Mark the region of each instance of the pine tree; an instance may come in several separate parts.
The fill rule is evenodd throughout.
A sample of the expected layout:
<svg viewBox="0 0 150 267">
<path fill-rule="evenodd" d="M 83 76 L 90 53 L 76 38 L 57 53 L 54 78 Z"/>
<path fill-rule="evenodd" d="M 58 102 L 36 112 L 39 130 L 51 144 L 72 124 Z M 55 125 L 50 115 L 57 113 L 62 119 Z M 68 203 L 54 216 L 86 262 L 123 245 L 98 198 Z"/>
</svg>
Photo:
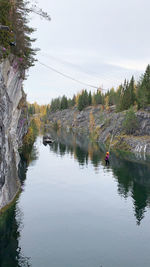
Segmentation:
<svg viewBox="0 0 150 267">
<path fill-rule="evenodd" d="M 66 96 L 64 95 L 61 100 L 60 105 L 60 109 L 67 109 L 68 107 L 68 101 Z"/>
<path fill-rule="evenodd" d="M 148 100 L 148 105 L 150 102 L 150 65 L 148 65 L 145 72 L 144 77 L 144 78 L 143 82 L 146 88 L 147 92 Z"/>
<path fill-rule="evenodd" d="M 0 0 L 0 25 L 8 26 L 9 28 L 7 29 L 12 29 L 12 23 L 10 18 L 10 14 L 12 6 L 10 1 L 2 0 Z M 8 30 L 0 29 L 0 46 L 5 48 L 6 50 L 10 52 L 10 46 L 9 44 L 11 40 L 10 30 Z"/>
<path fill-rule="evenodd" d="M 135 91 L 135 85 L 134 78 L 133 75 L 130 81 L 128 89 L 129 91 L 129 100 L 128 98 L 129 103 L 129 107 L 134 105 L 135 103 L 136 98 Z"/>
<path fill-rule="evenodd" d="M 114 88 L 110 88 L 112 89 L 108 92 L 109 100 L 109 105 L 115 105 L 117 101 L 116 97 L 117 95 L 115 91 L 114 92 Z"/>
<path fill-rule="evenodd" d="M 96 90 L 98 91 L 94 94 L 93 95 L 93 99 L 94 105 L 102 104 L 103 100 L 102 102 L 102 95 L 100 90 Z"/>
<path fill-rule="evenodd" d="M 79 111 L 83 110 L 84 107 L 83 102 L 83 95 L 81 95 L 83 94 L 79 95 L 78 102 L 77 106 Z"/>
<path fill-rule="evenodd" d="M 82 94 L 83 96 L 83 105 L 84 107 L 88 106 L 89 102 L 88 94 L 87 90 L 83 90 Z"/>
<path fill-rule="evenodd" d="M 59 110 L 60 108 L 61 103 L 60 98 L 54 98 L 56 99 L 52 99 L 50 106 L 50 110 L 53 111 Z"/>
<path fill-rule="evenodd" d="M 49 15 L 41 9 L 38 8 L 36 4 L 35 4 L 30 8 L 27 6 L 31 3 L 27 0 L 0 0 L 0 25 L 8 26 L 8 30 L 4 30 L 0 29 L 0 46 L 4 48 L 4 52 L 0 56 L 2 58 L 9 55 L 11 53 L 18 57 L 18 65 L 20 66 L 20 70 L 22 70 L 22 78 L 24 78 L 25 72 L 23 71 L 34 65 L 35 60 L 36 62 L 35 56 L 38 49 L 32 49 L 32 43 L 36 40 L 30 37 L 31 33 L 32 33 L 36 30 L 28 26 L 29 18 L 29 13 L 33 12 L 46 19 L 50 20 Z"/>
<path fill-rule="evenodd" d="M 118 88 L 116 92 L 116 110 L 119 111 L 120 111 L 121 107 L 120 108 L 121 103 L 119 102 L 121 102 L 122 92 L 122 83 Z"/>
<path fill-rule="evenodd" d="M 76 103 L 76 97 L 77 96 L 73 95 L 72 101 L 72 105 L 73 107 Z"/>
<path fill-rule="evenodd" d="M 89 107 L 92 103 L 92 99 L 91 90 L 88 95 L 88 101 Z"/>
<path fill-rule="evenodd" d="M 135 104 L 136 99 L 135 90 L 135 83 L 133 75 L 132 77 L 129 84 L 130 99 L 130 106 Z"/>
<path fill-rule="evenodd" d="M 129 86 L 129 82 L 126 80 L 125 79 L 124 84 L 125 85 L 121 86 L 121 89 L 120 100 L 119 107 L 119 111 L 121 111 L 129 109 L 131 105 L 131 98 Z"/>
<path fill-rule="evenodd" d="M 126 133 L 128 134 L 132 134 L 137 130 L 138 126 L 138 121 L 135 113 L 133 109 L 133 107 L 131 107 L 126 113 L 125 118 L 123 122 L 123 127 Z"/>
<path fill-rule="evenodd" d="M 137 96 L 138 108 L 143 108 L 147 106 L 149 103 L 150 105 L 150 65 L 148 65 L 145 72 L 143 76 L 141 76 L 141 78 L 138 84 L 137 89 Z"/>
</svg>

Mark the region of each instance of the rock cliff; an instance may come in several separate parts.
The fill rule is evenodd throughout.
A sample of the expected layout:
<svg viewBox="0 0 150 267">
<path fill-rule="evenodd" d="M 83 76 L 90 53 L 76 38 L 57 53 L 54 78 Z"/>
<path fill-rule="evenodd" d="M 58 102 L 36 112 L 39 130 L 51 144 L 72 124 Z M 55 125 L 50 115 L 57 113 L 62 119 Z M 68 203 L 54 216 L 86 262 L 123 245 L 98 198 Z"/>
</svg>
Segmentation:
<svg viewBox="0 0 150 267">
<path fill-rule="evenodd" d="M 16 59 L 14 57 L 7 59 L 0 63 L 0 210 L 7 205 L 13 200 L 20 188 L 20 183 L 18 177 L 18 171 L 19 157 L 18 148 L 22 143 L 22 139 L 28 128 L 27 110 L 25 98 L 25 95 L 22 88 L 22 82 L 21 73 Z"/>
<path fill-rule="evenodd" d="M 138 127 L 132 135 L 126 134 L 123 128 L 123 122 L 125 117 L 126 111 L 118 113 L 115 112 L 115 107 L 113 106 L 108 109 L 110 110 L 102 110 L 101 106 L 94 107 L 92 106 L 84 109 L 84 110 L 79 112 L 76 108 L 68 109 L 60 111 L 53 112 L 49 114 L 47 127 L 53 127 L 57 128 L 61 127 L 65 128 L 74 132 L 80 133 L 93 138 L 97 142 L 105 144 L 108 150 L 109 145 L 111 149 L 116 150 L 116 149 L 130 151 L 135 153 L 140 156 L 141 152 L 145 156 L 146 154 L 150 154 L 150 111 L 148 107 L 144 110 L 140 110 L 135 113 L 138 123 Z"/>
</svg>

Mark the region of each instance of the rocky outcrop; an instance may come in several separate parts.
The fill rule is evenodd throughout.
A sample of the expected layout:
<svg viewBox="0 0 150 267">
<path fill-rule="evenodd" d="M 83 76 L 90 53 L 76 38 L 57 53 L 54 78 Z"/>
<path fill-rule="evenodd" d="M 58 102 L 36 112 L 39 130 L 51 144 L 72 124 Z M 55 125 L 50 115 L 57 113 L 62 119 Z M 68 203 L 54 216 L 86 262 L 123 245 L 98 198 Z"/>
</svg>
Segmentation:
<svg viewBox="0 0 150 267">
<path fill-rule="evenodd" d="M 20 187 L 20 183 L 18 177 L 18 171 L 19 157 L 18 148 L 22 143 L 22 139 L 28 128 L 25 95 L 22 88 L 22 80 L 18 65 L 16 59 L 12 57 L 10 60 L 6 60 L 0 63 L 0 210 L 7 205 L 13 200 L 17 193 Z"/>
<path fill-rule="evenodd" d="M 48 127 L 52 125 L 56 124 L 56 123 L 64 128 L 73 129 L 75 132 L 75 130 L 85 131 L 88 135 L 89 130 L 90 116 L 91 112 L 94 116 L 95 120 L 95 125 L 98 125 L 100 122 L 100 107 L 87 107 L 87 108 L 79 112 L 77 108 L 69 109 L 67 109 L 50 113 L 48 118 L 49 124 L 46 126 Z"/>
<path fill-rule="evenodd" d="M 123 122 L 125 117 L 126 111 L 118 113 L 115 112 L 115 107 L 113 106 L 108 109 L 103 111 L 101 105 L 96 107 L 88 107 L 80 112 L 76 109 L 78 108 L 68 109 L 51 113 L 48 118 L 50 123 L 46 127 L 56 126 L 56 128 L 62 127 L 68 130 L 70 129 L 74 132 L 83 133 L 88 136 L 92 136 L 93 140 L 104 144 L 108 147 L 107 148 L 129 151 L 136 153 L 137 155 L 141 154 L 145 157 L 146 154 L 150 154 L 150 108 L 143 110 L 136 111 L 136 115 L 138 123 L 138 127 L 135 131 L 133 135 L 127 135 L 123 128 Z"/>
</svg>

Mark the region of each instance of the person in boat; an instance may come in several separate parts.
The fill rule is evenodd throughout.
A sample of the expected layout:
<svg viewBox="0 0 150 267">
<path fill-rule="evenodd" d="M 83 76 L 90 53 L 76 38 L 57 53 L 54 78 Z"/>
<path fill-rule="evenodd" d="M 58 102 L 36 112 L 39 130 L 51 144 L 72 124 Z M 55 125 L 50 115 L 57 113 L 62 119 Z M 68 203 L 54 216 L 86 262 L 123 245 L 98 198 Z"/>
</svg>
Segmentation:
<svg viewBox="0 0 150 267">
<path fill-rule="evenodd" d="M 106 153 L 105 161 L 106 165 L 109 165 L 109 152 Z"/>
</svg>

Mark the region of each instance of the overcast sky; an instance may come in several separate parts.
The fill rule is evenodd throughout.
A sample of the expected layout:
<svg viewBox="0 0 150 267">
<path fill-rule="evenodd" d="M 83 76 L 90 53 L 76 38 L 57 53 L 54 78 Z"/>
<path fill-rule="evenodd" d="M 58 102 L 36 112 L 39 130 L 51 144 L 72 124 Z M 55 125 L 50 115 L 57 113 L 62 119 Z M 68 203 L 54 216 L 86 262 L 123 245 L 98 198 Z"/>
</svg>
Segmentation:
<svg viewBox="0 0 150 267">
<path fill-rule="evenodd" d="M 118 0 L 38 0 L 38 4 L 41 8 L 49 13 L 52 19 L 50 22 L 41 19 L 36 15 L 32 16 L 31 25 L 38 29 L 34 35 L 37 39 L 35 46 L 42 50 L 38 53 L 37 57 L 41 62 L 50 66 L 85 83 L 100 87 L 107 88 L 115 87 L 126 78 L 130 78 L 133 73 L 136 78 L 142 73 L 150 62 L 150 17 L 149 13 L 150 9 L 150 0 L 128 0 L 124 1 Z M 84 88 L 95 90 L 82 85 L 71 80 L 67 79 L 44 67 L 37 62 L 35 66 L 29 70 L 27 81 L 24 83 L 29 102 L 33 102 L 37 101 L 40 105 L 50 103 L 51 99 L 63 95 L 71 96 Z"/>
</svg>

